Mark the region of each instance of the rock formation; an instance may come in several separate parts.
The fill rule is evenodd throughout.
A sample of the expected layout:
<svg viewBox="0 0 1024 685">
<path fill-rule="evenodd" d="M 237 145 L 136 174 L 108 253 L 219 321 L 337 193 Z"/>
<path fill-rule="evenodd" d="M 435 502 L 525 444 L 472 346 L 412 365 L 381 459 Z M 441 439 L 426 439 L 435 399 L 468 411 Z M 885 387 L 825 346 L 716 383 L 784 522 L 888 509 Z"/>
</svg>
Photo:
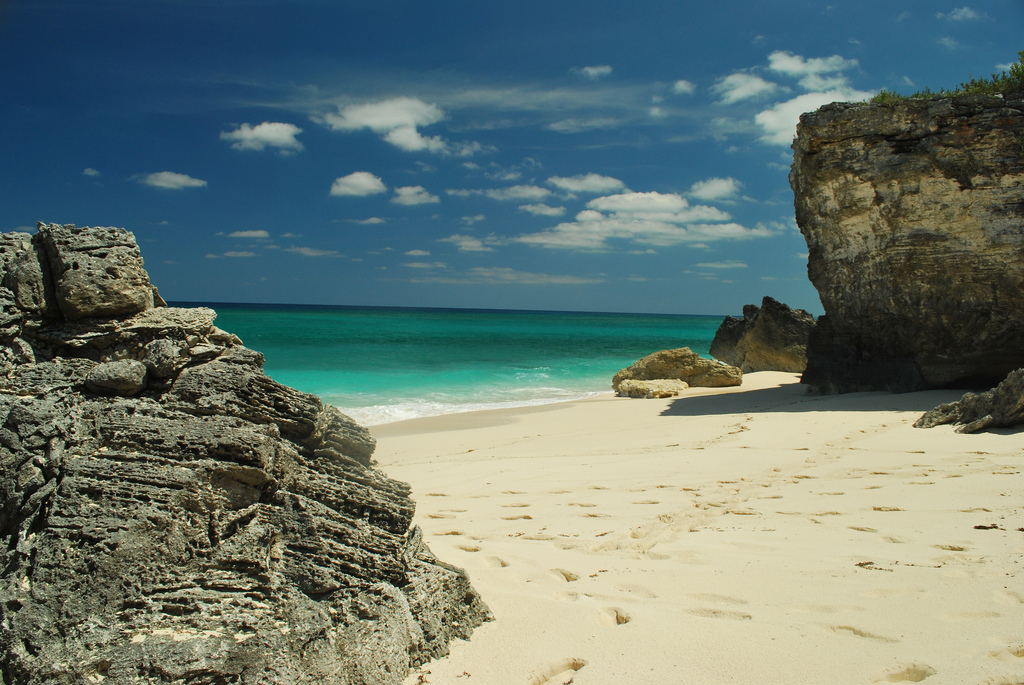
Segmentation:
<svg viewBox="0 0 1024 685">
<path fill-rule="evenodd" d="M 739 367 L 745 373 L 760 371 L 781 371 L 793 373 L 802 373 L 806 366 L 806 350 L 810 333 L 815 324 L 814 316 L 803 310 L 795 310 L 769 297 L 764 297 L 760 308 L 752 304 L 743 306 L 743 319 L 727 316 L 716 332 L 710 348 L 711 355 L 724 363 Z"/>
<path fill-rule="evenodd" d="M 689 384 L 680 380 L 666 379 L 640 380 L 626 379 L 619 382 L 615 392 L 620 396 L 635 398 L 664 398 L 678 396 L 681 391 L 688 388 Z"/>
<path fill-rule="evenodd" d="M 411 667 L 446 653 L 451 639 L 466 638 L 489 614 L 462 571 L 433 558 L 411 521 L 415 509 L 406 484 L 390 479 L 370 465 L 375 441 L 364 428 L 318 398 L 278 384 L 261 372 L 263 357 L 214 325 L 213 310 L 167 308 L 150 283 L 133 236 L 119 229 L 47 225 L 34 234 L 0 234 L 0 533 L 3 543 L 3 572 L 0 586 L 0 671 L 6 684 L 79 683 L 272 683 L 373 684 L 402 682 Z"/>
<path fill-rule="evenodd" d="M 687 347 L 675 349 L 659 351 L 645 357 L 629 367 L 621 370 L 613 376 L 613 390 L 620 394 L 623 381 L 632 380 L 636 381 L 669 380 L 682 381 L 691 387 L 713 387 L 736 386 L 742 384 L 742 373 L 740 369 L 727 365 L 715 360 L 704 359 Z"/>
<path fill-rule="evenodd" d="M 1015 426 L 1024 424 L 1024 368 L 1011 372 L 1001 383 L 991 390 L 980 393 L 967 393 L 958 401 L 941 405 L 925 413 L 913 426 L 920 428 L 929 428 L 944 424 L 956 424 L 956 433 L 974 433 L 990 428 Z"/>
<path fill-rule="evenodd" d="M 1024 100 L 1019 96 L 970 95 L 906 100 L 889 105 L 835 103 L 800 117 L 790 182 L 795 194 L 796 220 L 809 248 L 808 275 L 819 293 L 825 313 L 811 338 L 804 381 L 819 391 L 910 390 L 948 386 L 993 385 L 1024 363 L 1024 297 Z"/>
</svg>

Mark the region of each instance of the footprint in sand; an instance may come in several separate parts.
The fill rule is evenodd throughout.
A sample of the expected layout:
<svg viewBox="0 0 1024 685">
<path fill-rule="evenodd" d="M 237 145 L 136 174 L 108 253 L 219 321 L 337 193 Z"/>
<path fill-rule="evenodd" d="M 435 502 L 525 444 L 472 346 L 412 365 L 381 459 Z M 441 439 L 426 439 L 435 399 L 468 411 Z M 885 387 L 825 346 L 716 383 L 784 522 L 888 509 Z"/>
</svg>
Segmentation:
<svg viewBox="0 0 1024 685">
<path fill-rule="evenodd" d="M 608 607 L 599 611 L 598 618 L 599 622 L 603 625 L 616 626 L 628 623 L 631 619 L 628 613 L 619 608 L 613 607 Z"/>
<path fill-rule="evenodd" d="M 441 536 L 459 536 L 464 534 L 462 530 L 453 529 L 454 530 L 449 530 L 441 532 L 436 533 L 436 535 Z"/>
<path fill-rule="evenodd" d="M 847 633 L 862 638 L 891 643 L 896 643 L 900 640 L 879 635 L 848 625 L 836 625 L 831 627 L 831 631 L 838 633 Z"/>
<path fill-rule="evenodd" d="M 888 672 L 873 682 L 881 683 L 920 682 L 936 673 L 935 669 L 923 664 L 914 663 L 907 665 L 901 666 Z"/>
<path fill-rule="evenodd" d="M 580 576 L 574 572 L 561 568 L 554 568 L 556 569 L 551 569 L 547 572 L 562 580 L 568 582 L 573 582 L 578 580 Z"/>
<path fill-rule="evenodd" d="M 1024 595 L 1010 590 L 997 590 L 993 596 L 996 601 L 1009 606 L 1016 606 L 1024 603 Z"/>
<path fill-rule="evenodd" d="M 456 515 L 449 513 L 430 513 L 432 514 L 427 514 L 427 518 L 434 519 L 454 519 Z"/>
<path fill-rule="evenodd" d="M 1004 648 L 990 652 L 990 656 L 1002 661 L 1015 662 L 1019 659 L 1024 659 L 1024 644 L 1018 643 L 1008 645 Z"/>
<path fill-rule="evenodd" d="M 704 618 L 716 618 L 734 620 L 751 620 L 752 616 L 746 613 L 735 611 L 725 610 L 713 608 L 696 608 L 687 610 L 687 613 Z"/>
<path fill-rule="evenodd" d="M 596 507 L 597 505 L 593 503 L 570 502 L 566 505 L 569 506 L 587 508 Z"/>
<path fill-rule="evenodd" d="M 576 673 L 586 666 L 587 661 L 577 658 L 572 658 L 555 661 L 537 670 L 528 681 L 528 685 L 566 685 L 572 682 Z"/>
<path fill-rule="evenodd" d="M 509 563 L 499 557 L 493 556 L 485 558 L 484 560 L 487 565 L 493 568 L 505 568 L 509 566 Z"/>
<path fill-rule="evenodd" d="M 504 520 L 510 521 L 519 520 L 532 520 L 533 516 L 527 514 L 517 515 L 500 517 Z"/>
<path fill-rule="evenodd" d="M 513 503 L 501 505 L 502 508 L 526 508 L 532 506 L 528 503 Z"/>
<path fill-rule="evenodd" d="M 632 584 L 615 585 L 619 591 L 640 597 L 646 599 L 652 599 L 657 598 L 657 594 L 644 586 Z"/>
<path fill-rule="evenodd" d="M 734 605 L 744 605 L 748 603 L 748 601 L 741 598 L 713 593 L 699 593 L 691 595 L 693 598 L 705 601 L 715 602 Z"/>
<path fill-rule="evenodd" d="M 459 545 L 458 548 L 464 551 L 469 552 L 479 552 L 481 548 L 476 545 Z"/>
</svg>

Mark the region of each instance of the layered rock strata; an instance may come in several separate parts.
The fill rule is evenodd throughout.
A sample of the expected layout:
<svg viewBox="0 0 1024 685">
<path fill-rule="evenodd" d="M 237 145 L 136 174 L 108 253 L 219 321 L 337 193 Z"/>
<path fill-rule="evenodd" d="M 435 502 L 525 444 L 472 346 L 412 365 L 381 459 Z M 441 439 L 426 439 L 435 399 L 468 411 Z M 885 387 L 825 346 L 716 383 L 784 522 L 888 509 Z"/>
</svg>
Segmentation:
<svg viewBox="0 0 1024 685">
<path fill-rule="evenodd" d="M 977 433 L 991 428 L 1010 427 L 1024 424 L 1024 368 L 1012 372 L 999 384 L 989 391 L 978 393 L 965 393 L 961 400 L 940 405 L 925 413 L 913 426 L 920 428 L 930 428 L 945 424 L 954 424 L 956 433 Z"/>
<path fill-rule="evenodd" d="M 656 352 L 641 359 L 632 365 L 616 373 L 612 382 L 613 390 L 619 394 L 637 397 L 647 397 L 647 387 L 629 383 L 624 390 L 623 383 L 627 381 L 652 381 L 665 380 L 680 381 L 690 387 L 721 387 L 742 385 L 742 373 L 740 369 L 714 360 L 705 359 L 687 347 Z M 678 392 L 684 386 L 677 384 L 665 384 L 671 386 L 671 390 Z M 643 387 L 644 391 L 635 390 L 636 395 L 625 392 L 631 387 L 636 388 Z"/>
<path fill-rule="evenodd" d="M 825 313 L 811 338 L 804 381 L 819 391 L 895 390 L 904 391 L 947 386 L 993 385 L 1024 363 L 1024 192 L 1024 101 L 1021 97 L 975 95 L 901 101 L 889 106 L 860 103 L 835 103 L 800 117 L 790 181 L 795 194 L 796 220 L 809 248 L 808 275 L 819 293 Z"/>
<path fill-rule="evenodd" d="M 664 398 L 677 396 L 690 385 L 682 380 L 666 379 L 642 380 L 625 379 L 620 381 L 615 389 L 618 396 L 649 399 L 656 398 Z"/>
<path fill-rule="evenodd" d="M 213 310 L 166 307 L 150 283 L 133 236 L 119 229 L 48 225 L 33 234 L 0 235 L 0 534 L 4 543 L 0 603 L 0 673 L 7 684 L 64 683 L 401 683 L 411 667 L 446 653 L 451 639 L 466 638 L 489 614 L 461 570 L 434 559 L 411 522 L 414 510 L 408 486 L 372 468 L 373 439 L 365 429 L 318 398 L 278 384 L 262 372 L 263 356 L 215 326 Z"/>
<path fill-rule="evenodd" d="M 802 374 L 806 366 L 806 350 L 810 334 L 815 324 L 815 318 L 804 310 L 792 308 L 770 297 L 764 297 L 760 307 L 752 304 L 744 306 L 742 319 L 727 316 L 717 330 L 710 348 L 711 355 L 722 362 L 738 367 L 745 373 L 760 371 L 778 371 Z"/>
</svg>

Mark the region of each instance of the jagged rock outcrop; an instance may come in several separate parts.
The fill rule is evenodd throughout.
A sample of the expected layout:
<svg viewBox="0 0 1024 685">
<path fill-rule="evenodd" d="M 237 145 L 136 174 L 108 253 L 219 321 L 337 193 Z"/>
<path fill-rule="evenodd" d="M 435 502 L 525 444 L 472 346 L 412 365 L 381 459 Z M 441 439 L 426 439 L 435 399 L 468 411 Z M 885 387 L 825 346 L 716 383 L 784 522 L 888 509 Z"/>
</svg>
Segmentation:
<svg viewBox="0 0 1024 685">
<path fill-rule="evenodd" d="M 678 396 L 681 391 L 688 388 L 689 384 L 681 380 L 667 379 L 641 380 L 626 379 L 620 381 L 615 389 L 618 396 L 637 398 L 664 398 Z"/>
<path fill-rule="evenodd" d="M 1024 206 L 1024 100 L 1019 96 L 972 95 L 905 100 L 891 105 L 835 103 L 801 116 L 790 180 L 795 196 L 796 220 L 809 248 L 808 275 L 819 293 L 825 313 L 811 338 L 804 381 L 819 391 L 906 390 L 948 386 L 993 385 L 1024 363 Z"/>
<path fill-rule="evenodd" d="M 671 380 L 682 381 L 691 387 L 721 387 L 742 385 L 742 373 L 740 369 L 717 361 L 703 358 L 687 347 L 656 352 L 643 358 L 632 365 L 619 371 L 613 378 L 612 385 L 615 392 L 622 394 L 621 385 L 624 381 L 638 381 Z"/>
<path fill-rule="evenodd" d="M 80 683 L 275 683 L 370 684 L 402 682 L 411 667 L 446 653 L 451 639 L 466 638 L 489 614 L 463 572 L 434 558 L 411 523 L 414 507 L 407 485 L 384 475 L 370 465 L 375 441 L 364 428 L 314 396 L 283 386 L 262 374 L 263 357 L 214 325 L 213 310 L 164 307 L 150 284 L 132 234 L 122 230 L 50 225 L 34 234 L 0 234 L 0 530 L 4 568 L 0 583 L 0 673 L 5 684 Z"/>
<path fill-rule="evenodd" d="M 920 428 L 929 428 L 945 424 L 956 424 L 956 433 L 975 433 L 991 428 L 1016 426 L 1024 423 L 1024 368 L 1012 372 L 998 385 L 989 391 L 978 393 L 965 393 L 960 400 L 950 403 L 942 404 L 925 413 L 913 426 Z"/>
<path fill-rule="evenodd" d="M 710 355 L 723 362 L 738 367 L 745 373 L 761 371 L 779 371 L 802 374 L 806 366 L 806 350 L 809 336 L 815 325 L 815 318 L 805 310 L 792 308 L 770 297 L 764 297 L 760 307 L 751 304 L 743 306 L 743 319 L 727 316 L 717 330 L 710 348 Z"/>
</svg>

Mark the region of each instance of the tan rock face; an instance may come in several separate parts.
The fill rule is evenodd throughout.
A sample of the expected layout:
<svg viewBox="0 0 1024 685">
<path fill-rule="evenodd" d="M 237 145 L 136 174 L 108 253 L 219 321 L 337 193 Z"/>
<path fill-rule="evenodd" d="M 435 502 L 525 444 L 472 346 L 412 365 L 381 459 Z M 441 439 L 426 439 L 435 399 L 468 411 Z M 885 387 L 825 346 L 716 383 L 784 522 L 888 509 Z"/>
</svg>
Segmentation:
<svg viewBox="0 0 1024 685">
<path fill-rule="evenodd" d="M 904 101 L 893 106 L 838 102 L 801 117 L 790 180 L 795 193 L 796 217 L 809 249 L 808 275 L 818 291 L 826 314 L 812 337 L 804 380 L 819 390 L 841 392 L 874 389 L 906 390 L 974 383 L 994 383 L 1024 364 L 1024 219 L 1024 101 L 983 96 Z"/>
<path fill-rule="evenodd" d="M 613 378 L 613 389 L 618 393 L 623 382 L 627 380 L 645 381 L 667 379 L 683 381 L 690 387 L 721 387 L 742 385 L 742 373 L 739 368 L 704 358 L 688 347 L 656 352 L 643 358 L 631 366 L 619 371 Z"/>
<path fill-rule="evenodd" d="M 669 379 L 647 380 L 648 381 L 626 379 L 620 382 L 617 389 L 617 394 L 624 397 L 649 399 L 654 398 L 664 398 L 677 396 L 689 386 L 685 381 Z"/>
</svg>

